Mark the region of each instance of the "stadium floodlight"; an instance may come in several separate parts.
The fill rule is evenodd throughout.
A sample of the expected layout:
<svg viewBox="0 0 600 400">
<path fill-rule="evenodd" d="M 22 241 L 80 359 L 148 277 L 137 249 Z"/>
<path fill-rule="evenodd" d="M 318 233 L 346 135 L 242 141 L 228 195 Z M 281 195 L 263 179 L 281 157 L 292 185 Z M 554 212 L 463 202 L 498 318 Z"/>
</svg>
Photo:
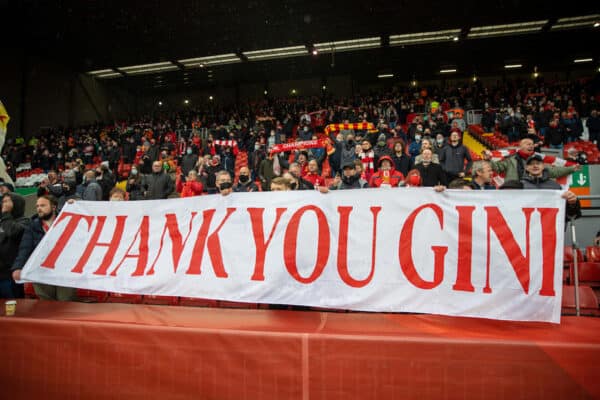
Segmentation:
<svg viewBox="0 0 600 400">
<path fill-rule="evenodd" d="M 444 74 L 449 73 L 453 73 L 457 72 L 457 69 L 452 69 L 453 68 L 449 69 L 444 69 L 440 70 L 440 73 Z"/>
<path fill-rule="evenodd" d="M 111 68 L 109 69 L 104 69 L 92 71 L 88 71 L 87 74 L 90 75 L 98 75 L 110 73 L 112 73 L 115 71 Z"/>
<path fill-rule="evenodd" d="M 583 58 L 581 59 L 574 59 L 573 63 L 583 63 L 592 62 L 593 60 L 593 58 Z"/>
<path fill-rule="evenodd" d="M 412 45 L 452 41 L 458 41 L 461 29 L 457 29 L 453 29 L 438 31 L 412 33 L 397 35 L 390 35 L 389 40 L 389 46 Z"/>
<path fill-rule="evenodd" d="M 109 72 L 111 73 L 106 73 L 95 75 L 95 77 L 101 79 L 105 79 L 121 77 L 123 76 L 121 73 L 117 72 Z"/>
<path fill-rule="evenodd" d="M 252 51 L 246 51 L 242 53 L 249 61 L 256 60 L 262 60 L 284 58 L 307 55 L 309 54 L 308 49 L 304 46 L 292 46 L 288 47 L 260 50 Z"/>
<path fill-rule="evenodd" d="M 326 53 L 339 52 L 377 48 L 381 47 L 381 37 L 377 36 L 377 37 L 364 38 L 349 40 L 318 43 L 314 44 L 314 48 L 320 53 Z"/>
<path fill-rule="evenodd" d="M 522 67 L 522 64 L 507 64 L 503 67 L 506 69 L 517 69 Z"/>
<path fill-rule="evenodd" d="M 380 74 L 376 76 L 381 79 L 386 78 L 393 78 L 394 76 L 394 74 L 389 73 L 385 74 Z"/>
<path fill-rule="evenodd" d="M 557 30 L 572 29 L 590 27 L 596 27 L 597 22 L 600 18 L 600 14 L 592 14 L 594 15 L 581 16 L 562 18 L 558 19 L 556 23 L 551 27 L 551 30 Z"/>
<path fill-rule="evenodd" d="M 228 64 L 239 63 L 242 61 L 236 54 L 232 53 L 210 56 L 191 58 L 178 60 L 178 62 L 185 66 L 189 68 L 196 67 L 203 68 L 209 66 L 224 65 Z"/>
<path fill-rule="evenodd" d="M 536 21 L 524 22 L 509 24 L 474 27 L 471 28 L 467 36 L 469 38 L 482 38 L 504 36 L 534 33 L 538 33 L 542 31 L 543 26 L 547 24 L 549 20 L 540 20 Z"/>
<path fill-rule="evenodd" d="M 129 66 L 121 67 L 117 68 L 128 75 L 148 74 L 149 73 L 162 72 L 176 70 L 180 68 L 171 62 L 169 61 L 167 62 L 163 62 L 148 64 Z"/>
</svg>

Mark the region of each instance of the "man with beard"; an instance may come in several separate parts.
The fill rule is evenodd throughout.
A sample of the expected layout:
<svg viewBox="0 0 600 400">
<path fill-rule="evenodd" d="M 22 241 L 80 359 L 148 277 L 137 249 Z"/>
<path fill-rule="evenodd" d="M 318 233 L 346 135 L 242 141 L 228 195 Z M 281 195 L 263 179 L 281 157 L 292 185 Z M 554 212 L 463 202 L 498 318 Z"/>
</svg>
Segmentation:
<svg viewBox="0 0 600 400">
<path fill-rule="evenodd" d="M 36 206 L 36 215 L 32 218 L 30 223 L 25 229 L 12 269 L 12 276 L 15 281 L 21 281 L 21 270 L 25 265 L 28 259 L 56 219 L 57 213 L 57 202 L 56 198 L 50 195 L 43 195 L 37 199 Z M 76 297 L 76 289 L 53 285 L 33 283 L 36 295 L 42 300 L 75 301 Z"/>
<path fill-rule="evenodd" d="M 368 182 L 360 177 L 356 172 L 355 165 L 354 163 L 348 163 L 343 166 L 343 172 L 342 176 L 336 176 L 336 177 L 333 183 L 329 188 L 333 190 L 359 189 L 368 187 Z"/>
</svg>

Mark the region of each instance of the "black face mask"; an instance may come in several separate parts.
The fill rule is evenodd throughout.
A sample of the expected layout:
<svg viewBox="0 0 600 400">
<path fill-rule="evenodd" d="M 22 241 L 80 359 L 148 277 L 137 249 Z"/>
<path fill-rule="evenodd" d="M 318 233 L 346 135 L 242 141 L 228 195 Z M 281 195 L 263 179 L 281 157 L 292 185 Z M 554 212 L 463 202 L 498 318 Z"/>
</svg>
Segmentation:
<svg viewBox="0 0 600 400">
<path fill-rule="evenodd" d="M 250 179 L 248 175 L 240 175 L 239 177 L 239 181 L 242 183 L 247 183 Z"/>
<path fill-rule="evenodd" d="M 291 189 L 294 190 L 297 188 L 297 184 L 296 182 L 292 182 L 290 185 Z"/>
<path fill-rule="evenodd" d="M 230 182 L 224 182 L 220 184 L 219 189 L 220 191 L 232 188 L 232 183 Z"/>
</svg>

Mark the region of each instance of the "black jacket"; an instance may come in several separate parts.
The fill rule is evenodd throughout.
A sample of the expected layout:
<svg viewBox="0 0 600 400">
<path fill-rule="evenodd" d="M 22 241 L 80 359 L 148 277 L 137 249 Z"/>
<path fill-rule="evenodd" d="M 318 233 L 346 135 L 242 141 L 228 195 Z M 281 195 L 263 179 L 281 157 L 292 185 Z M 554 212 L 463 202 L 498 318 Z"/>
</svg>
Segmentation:
<svg viewBox="0 0 600 400">
<path fill-rule="evenodd" d="M 415 169 L 419 171 L 422 181 L 422 186 L 429 187 L 440 185 L 447 185 L 447 180 L 445 172 L 439 164 L 431 163 L 426 166 L 422 163 L 415 165 Z"/>
<path fill-rule="evenodd" d="M 29 222 L 28 218 L 24 217 L 25 201 L 22 196 L 13 193 L 9 193 L 5 196 L 10 196 L 13 203 L 13 210 L 9 213 L 3 213 L 0 219 L 0 279 L 8 279 L 11 275 L 10 271 L 13 263 L 16 257 L 23 234 Z"/>
<path fill-rule="evenodd" d="M 16 258 L 13 264 L 12 270 L 22 269 L 25 265 L 29 257 L 40 242 L 45 234 L 45 232 L 42 226 L 42 222 L 36 214 L 31 220 L 24 230 L 23 234 Z"/>
<path fill-rule="evenodd" d="M 146 175 L 142 178 L 142 187 L 146 192 L 146 199 L 166 199 L 174 190 L 174 184 L 173 180 L 170 175 L 162 171 L 159 173 L 154 173 Z"/>
<path fill-rule="evenodd" d="M 395 153 L 392 156 L 392 161 L 393 159 L 395 170 L 401 172 L 405 177 L 407 176 L 409 171 L 414 168 L 413 162 L 411 159 L 411 157 L 403 153 L 399 158 Z"/>
</svg>

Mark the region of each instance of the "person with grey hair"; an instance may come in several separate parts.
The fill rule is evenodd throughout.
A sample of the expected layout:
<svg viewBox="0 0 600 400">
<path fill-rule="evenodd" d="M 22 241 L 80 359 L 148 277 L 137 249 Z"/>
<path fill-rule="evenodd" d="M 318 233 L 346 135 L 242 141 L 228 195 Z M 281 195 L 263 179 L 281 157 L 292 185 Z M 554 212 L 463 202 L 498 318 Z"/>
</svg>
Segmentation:
<svg viewBox="0 0 600 400">
<path fill-rule="evenodd" d="M 93 170 L 88 170 L 84 173 L 83 182 L 78 191 L 82 200 L 91 201 L 98 201 L 102 200 L 102 190 L 100 185 L 96 181 L 96 172 Z"/>
<path fill-rule="evenodd" d="M 431 162 L 435 164 L 439 164 L 439 158 L 437 153 L 435 152 L 434 147 L 433 141 L 430 137 L 426 137 L 421 140 L 421 145 L 420 154 L 416 156 L 414 161 L 414 165 L 420 164 L 423 160 L 422 157 L 422 153 L 424 149 L 431 149 L 432 151 L 432 157 Z"/>
<path fill-rule="evenodd" d="M 152 164 L 152 173 L 144 176 L 141 183 L 142 187 L 145 192 L 145 199 L 166 199 L 174 190 L 175 186 L 172 178 L 163 169 L 162 162 L 158 161 L 154 161 Z"/>
<path fill-rule="evenodd" d="M 216 173 L 216 177 L 215 182 L 217 190 L 222 196 L 226 196 L 233 192 L 233 187 L 231 174 L 225 170 L 221 170 Z"/>
<path fill-rule="evenodd" d="M 491 184 L 493 171 L 491 166 L 488 161 L 481 160 L 473 162 L 472 171 L 472 180 L 471 184 L 474 190 L 492 190 L 496 189 L 494 185 Z"/>
</svg>

